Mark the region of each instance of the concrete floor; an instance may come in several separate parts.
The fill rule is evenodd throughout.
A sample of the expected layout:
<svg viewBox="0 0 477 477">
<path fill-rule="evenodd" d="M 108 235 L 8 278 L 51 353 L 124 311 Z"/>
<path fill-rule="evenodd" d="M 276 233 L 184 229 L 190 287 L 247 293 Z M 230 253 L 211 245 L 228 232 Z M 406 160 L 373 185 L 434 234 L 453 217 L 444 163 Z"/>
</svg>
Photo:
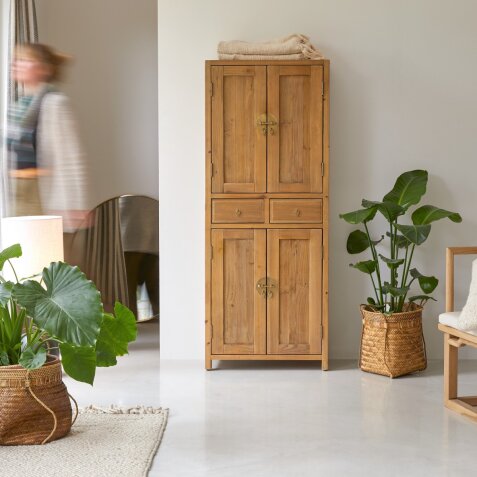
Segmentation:
<svg viewBox="0 0 477 477">
<path fill-rule="evenodd" d="M 222 362 L 219 369 L 205 372 L 201 362 L 181 361 L 159 361 L 157 323 L 143 323 L 138 341 L 131 348 L 130 355 L 120 359 L 118 367 L 99 370 L 94 388 L 67 380 L 69 389 L 82 405 L 132 405 L 139 404 L 170 407 L 170 417 L 164 438 L 150 473 L 150 477 L 237 477 L 246 475 L 251 477 L 364 476 L 475 476 L 477 467 L 473 455 L 477 442 L 477 423 L 445 409 L 442 405 L 442 361 L 431 361 L 427 370 L 419 375 L 404 377 L 395 380 L 362 372 L 351 361 L 332 361 L 328 372 L 322 372 L 318 363 L 282 363 Z M 460 386 L 463 393 L 477 394 L 477 363 L 473 361 L 462 362 Z"/>
</svg>

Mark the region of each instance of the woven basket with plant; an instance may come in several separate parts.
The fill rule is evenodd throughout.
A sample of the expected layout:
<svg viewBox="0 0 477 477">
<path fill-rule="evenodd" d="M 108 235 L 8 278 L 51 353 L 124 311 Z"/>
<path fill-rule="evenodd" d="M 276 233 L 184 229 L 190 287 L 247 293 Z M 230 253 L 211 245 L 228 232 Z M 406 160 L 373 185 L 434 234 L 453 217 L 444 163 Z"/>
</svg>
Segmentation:
<svg viewBox="0 0 477 477">
<path fill-rule="evenodd" d="M 72 412 L 68 393 L 62 379 L 62 369 L 75 380 L 93 384 L 96 368 L 113 366 L 117 363 L 116 357 L 127 353 L 129 343 L 137 337 L 136 321 L 132 312 L 120 303 L 115 304 L 114 315 L 104 312 L 99 291 L 95 286 L 79 269 L 62 262 L 54 262 L 42 271 L 40 281 L 16 277 L 16 282 L 6 281 L 0 275 L 0 445 L 43 444 L 62 437 L 68 433 L 72 424 Z M 10 260 L 22 256 L 21 246 L 16 244 L 0 252 L 0 272 L 7 262 L 14 269 Z M 59 348 L 61 360 L 49 354 L 52 348 Z"/>
<path fill-rule="evenodd" d="M 439 283 L 437 277 L 424 275 L 415 268 L 411 268 L 415 249 L 426 241 L 430 233 L 432 223 L 445 217 L 454 222 L 462 222 L 460 214 L 430 205 L 423 205 L 410 213 L 410 207 L 419 203 L 427 188 L 428 172 L 423 170 L 414 170 L 406 172 L 399 176 L 392 190 L 383 197 L 382 201 L 363 200 L 361 209 L 339 216 L 350 224 L 359 225 L 363 228 L 352 231 L 347 240 L 347 251 L 351 254 L 358 254 L 367 251 L 371 254 L 370 260 L 360 261 L 350 266 L 368 275 L 371 281 L 373 293 L 361 307 L 363 321 L 360 356 L 361 370 L 394 377 L 425 369 L 427 364 L 422 326 L 422 308 L 428 300 L 435 300 L 430 295 Z M 375 240 L 369 228 L 369 224 L 378 213 L 383 216 L 388 225 L 386 233 Z M 422 290 L 417 294 L 408 297 L 412 288 L 417 283 Z M 410 214 L 411 224 L 402 223 L 402 218 Z"/>
</svg>

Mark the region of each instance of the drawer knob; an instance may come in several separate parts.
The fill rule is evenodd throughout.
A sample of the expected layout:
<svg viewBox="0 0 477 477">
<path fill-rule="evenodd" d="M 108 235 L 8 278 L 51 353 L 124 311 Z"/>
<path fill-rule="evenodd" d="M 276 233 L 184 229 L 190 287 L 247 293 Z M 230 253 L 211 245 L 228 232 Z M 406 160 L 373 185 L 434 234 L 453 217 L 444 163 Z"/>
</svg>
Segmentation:
<svg viewBox="0 0 477 477">
<path fill-rule="evenodd" d="M 301 216 L 301 211 L 300 209 L 296 209 L 295 214 L 298 218 L 299 217 Z"/>
<path fill-rule="evenodd" d="M 235 211 L 236 216 L 240 216 L 242 213 L 242 212 L 238 207 Z"/>
</svg>

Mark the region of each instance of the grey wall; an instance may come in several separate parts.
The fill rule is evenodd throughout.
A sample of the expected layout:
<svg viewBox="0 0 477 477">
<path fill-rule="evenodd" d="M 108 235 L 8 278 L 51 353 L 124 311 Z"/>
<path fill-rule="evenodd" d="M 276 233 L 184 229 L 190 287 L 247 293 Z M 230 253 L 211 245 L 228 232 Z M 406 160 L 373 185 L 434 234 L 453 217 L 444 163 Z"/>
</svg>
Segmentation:
<svg viewBox="0 0 477 477">
<path fill-rule="evenodd" d="M 406 170 L 421 168 L 429 170 L 430 178 L 426 202 L 462 212 L 464 224 L 437 223 L 429 240 L 416 254 L 416 267 L 440 278 L 441 284 L 435 295 L 438 301 L 425 309 L 425 333 L 430 357 L 441 357 L 441 335 L 436 331 L 437 315 L 444 307 L 444 262 L 446 245 L 477 244 L 476 182 L 477 120 L 477 56 L 474 51 L 477 44 L 477 3 L 471 0 L 406 0 L 397 2 L 389 0 L 298 0 L 291 2 L 244 0 L 240 2 L 159 0 L 159 103 L 161 250 L 161 351 L 163 358 L 203 358 L 204 333 L 204 59 L 216 59 L 216 44 L 224 39 L 263 40 L 283 36 L 294 32 L 308 34 L 312 40 L 331 60 L 331 164 L 330 349 L 332 357 L 357 357 L 361 324 L 358 306 L 371 292 L 365 277 L 347 266 L 354 259 L 345 252 L 346 237 L 353 228 L 338 219 L 338 213 L 357 209 L 362 198 L 378 199 L 391 188 L 397 175 Z M 468 285 L 468 267 L 459 279 L 462 285 L 461 301 Z"/>
<path fill-rule="evenodd" d="M 74 62 L 70 68 L 63 87 L 74 103 L 90 166 L 92 182 L 90 201 L 91 207 L 108 198 L 127 193 L 144 194 L 158 198 L 157 94 L 157 2 L 153 0 L 37 0 L 40 40 L 74 56 Z"/>
</svg>

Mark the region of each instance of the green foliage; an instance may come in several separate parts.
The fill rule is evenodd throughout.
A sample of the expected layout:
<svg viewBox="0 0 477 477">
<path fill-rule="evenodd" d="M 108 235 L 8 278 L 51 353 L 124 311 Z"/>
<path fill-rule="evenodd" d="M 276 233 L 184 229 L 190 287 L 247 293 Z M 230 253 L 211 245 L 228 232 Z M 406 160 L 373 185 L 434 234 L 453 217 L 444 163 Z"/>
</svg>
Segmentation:
<svg viewBox="0 0 477 477">
<path fill-rule="evenodd" d="M 7 261 L 11 259 L 20 257 L 22 255 L 22 251 L 20 246 L 19 244 L 15 244 L 0 252 L 0 271 L 2 271 L 4 266 Z"/>
<path fill-rule="evenodd" d="M 136 321 L 132 312 L 122 304 L 116 302 L 114 315 L 106 314 L 103 309 L 100 294 L 95 286 L 79 269 L 62 262 L 55 262 L 41 272 L 41 283 L 31 280 L 0 283 L 0 366 L 18 364 L 28 369 L 38 369 L 46 363 L 48 349 L 47 342 L 57 342 L 61 353 L 63 367 L 66 373 L 76 380 L 93 384 L 97 366 L 111 366 L 116 364 L 116 357 L 127 353 L 129 343 L 136 339 Z M 21 246 L 16 244 L 0 252 L 0 269 L 11 259 L 21 256 Z"/>
<path fill-rule="evenodd" d="M 77 346 L 67 343 L 61 343 L 60 346 L 63 367 L 65 371 L 69 376 L 78 381 L 93 384 L 96 370 L 96 357 L 95 348 L 91 346 Z"/>
<path fill-rule="evenodd" d="M 415 295 L 408 299 L 409 302 L 416 302 L 423 305 L 429 300 L 434 300 L 429 294 L 433 292 L 439 283 L 436 277 L 423 275 L 416 268 L 410 269 L 415 249 L 426 241 L 431 231 L 431 223 L 446 218 L 457 224 L 463 220 L 458 213 L 428 205 L 419 207 L 411 215 L 412 224 L 398 223 L 401 218 L 410 214 L 409 208 L 419 203 L 426 191 L 428 178 L 427 170 L 413 170 L 401 174 L 397 179 L 392 190 L 385 195 L 381 201 L 362 200 L 362 209 L 339 215 L 347 222 L 354 225 L 360 224 L 365 230 L 353 230 L 347 240 L 347 251 L 351 254 L 357 254 L 369 250 L 372 258 L 349 266 L 369 275 L 376 297 L 368 297 L 367 303 L 375 309 L 390 314 L 402 311 L 408 294 L 414 281 L 418 283 L 424 295 Z M 381 241 L 373 241 L 370 235 L 369 226 L 378 211 L 386 220 L 390 229 L 385 233 L 387 239 L 386 254 L 378 253 L 378 245 Z M 387 272 L 389 279 L 384 279 L 383 272 Z"/>
<path fill-rule="evenodd" d="M 428 174 L 427 171 L 421 170 L 412 170 L 414 171 L 409 171 L 402 174 L 398 177 L 392 190 L 384 196 L 383 201 L 387 201 L 392 202 L 402 207 L 407 210 L 412 205 L 419 203 L 426 190 L 428 178 Z"/>
<path fill-rule="evenodd" d="M 116 356 L 121 356 L 127 353 L 128 343 L 135 340 L 137 335 L 136 321 L 132 312 L 127 307 L 116 301 L 114 312 L 114 316 L 110 314 L 104 314 L 101 329 L 96 346 L 96 352 L 97 366 L 106 367 L 112 366 L 116 364 Z"/>
<path fill-rule="evenodd" d="M 361 253 L 367 249 L 370 245 L 368 237 L 365 233 L 360 230 L 356 230 L 350 234 L 347 241 L 347 249 L 348 253 L 353 254 Z"/>
<path fill-rule="evenodd" d="M 13 289 L 13 295 L 19 304 L 24 307 L 36 325 L 61 341 L 66 342 L 79 346 L 94 346 L 98 336 L 103 313 L 100 294 L 94 285 L 79 269 L 62 262 L 55 262 L 43 271 L 43 279 L 46 289 L 41 286 L 38 282 L 29 280 L 21 284 L 16 284 Z"/>
<path fill-rule="evenodd" d="M 40 347 L 36 349 L 29 347 L 25 348 L 22 353 L 19 360 L 19 364 L 25 368 L 31 370 L 40 368 L 46 362 L 47 358 L 47 351 L 44 346 L 40 346 Z"/>
<path fill-rule="evenodd" d="M 367 222 L 373 219 L 377 211 L 377 207 L 369 207 L 371 208 L 362 209 L 348 213 L 344 214 L 340 214 L 340 218 L 344 219 L 347 222 L 351 224 L 358 224 L 362 223 Z"/>
<path fill-rule="evenodd" d="M 430 233 L 431 229 L 431 225 L 408 225 L 394 224 L 395 228 L 402 233 L 402 234 L 407 240 L 413 244 L 417 245 L 421 245 L 425 241 L 426 241 Z"/>
<path fill-rule="evenodd" d="M 377 262 L 373 260 L 359 262 L 355 264 L 350 264 L 350 267 L 354 268 L 362 272 L 367 274 L 371 274 L 375 272 L 377 267 Z"/>
<path fill-rule="evenodd" d="M 438 220 L 445 218 L 449 218 L 452 222 L 459 223 L 463 221 L 460 214 L 442 209 L 436 207 L 431 205 L 425 205 L 415 210 L 412 215 L 412 221 L 414 225 L 426 225 Z"/>
</svg>

